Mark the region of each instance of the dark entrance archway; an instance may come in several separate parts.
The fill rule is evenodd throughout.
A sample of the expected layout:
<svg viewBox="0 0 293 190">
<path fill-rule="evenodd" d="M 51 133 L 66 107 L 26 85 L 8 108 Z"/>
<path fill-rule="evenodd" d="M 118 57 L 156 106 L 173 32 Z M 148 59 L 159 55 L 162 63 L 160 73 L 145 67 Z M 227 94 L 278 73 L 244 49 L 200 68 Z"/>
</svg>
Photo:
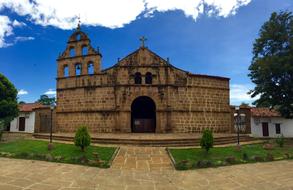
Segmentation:
<svg viewBox="0 0 293 190">
<path fill-rule="evenodd" d="M 154 101 L 150 98 L 146 96 L 142 96 L 137 98 L 132 102 L 131 109 L 131 126 L 132 132 L 143 133 L 150 133 L 155 132 L 156 126 L 156 107 Z"/>
</svg>

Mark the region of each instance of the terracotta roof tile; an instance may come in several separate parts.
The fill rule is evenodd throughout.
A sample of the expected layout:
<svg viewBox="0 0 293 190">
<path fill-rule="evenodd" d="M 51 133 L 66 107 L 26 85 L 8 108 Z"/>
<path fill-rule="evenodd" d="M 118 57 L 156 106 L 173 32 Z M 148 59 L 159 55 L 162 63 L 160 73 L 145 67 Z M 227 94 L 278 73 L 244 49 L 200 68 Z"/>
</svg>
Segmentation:
<svg viewBox="0 0 293 190">
<path fill-rule="evenodd" d="M 23 104 L 20 104 L 19 107 L 19 111 L 22 112 L 31 112 L 35 109 L 42 108 L 46 108 L 48 107 L 49 109 L 49 106 L 43 105 L 39 103 L 27 103 Z"/>
<path fill-rule="evenodd" d="M 281 115 L 275 110 L 267 108 L 251 108 L 251 112 L 252 116 L 257 117 L 280 117 Z"/>
</svg>

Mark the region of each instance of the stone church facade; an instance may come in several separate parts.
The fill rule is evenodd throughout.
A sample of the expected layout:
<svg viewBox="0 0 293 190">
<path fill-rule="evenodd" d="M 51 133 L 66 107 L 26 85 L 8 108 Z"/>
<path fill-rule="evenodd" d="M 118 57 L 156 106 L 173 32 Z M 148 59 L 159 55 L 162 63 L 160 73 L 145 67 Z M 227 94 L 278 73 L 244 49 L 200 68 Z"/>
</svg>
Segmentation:
<svg viewBox="0 0 293 190">
<path fill-rule="evenodd" d="M 229 79 L 222 77 L 193 74 L 177 68 L 170 64 L 169 59 L 165 60 L 144 46 L 144 41 L 138 49 L 116 63 L 112 67 L 101 70 L 101 62 L 102 56 L 100 52 L 92 47 L 88 36 L 78 28 L 70 37 L 65 51 L 57 58 L 58 69 L 57 76 L 57 103 L 56 116 L 57 132 L 75 132 L 78 126 L 83 125 L 87 126 L 91 133 L 97 133 L 104 132 L 111 133 L 142 132 L 165 133 L 187 133 L 200 132 L 206 128 L 211 128 L 214 132 L 223 133 L 230 132 L 231 126 L 231 119 L 229 101 Z"/>
</svg>

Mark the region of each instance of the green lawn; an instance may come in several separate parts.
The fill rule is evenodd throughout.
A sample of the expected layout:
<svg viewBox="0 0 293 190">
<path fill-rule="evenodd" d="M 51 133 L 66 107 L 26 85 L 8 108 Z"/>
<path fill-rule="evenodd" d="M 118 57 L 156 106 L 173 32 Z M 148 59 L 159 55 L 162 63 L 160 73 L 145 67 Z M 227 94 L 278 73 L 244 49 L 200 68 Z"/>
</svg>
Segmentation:
<svg viewBox="0 0 293 190">
<path fill-rule="evenodd" d="M 109 167 L 109 162 L 115 152 L 116 148 L 110 147 L 105 147 L 91 146 L 87 147 L 85 152 L 82 152 L 79 147 L 72 144 L 54 143 L 54 147 L 52 151 L 48 151 L 48 142 L 44 141 L 34 140 L 19 140 L 11 142 L 4 143 L 0 143 L 0 155 L 9 157 L 18 158 L 36 159 L 41 160 L 46 160 L 67 163 L 80 164 L 84 164 L 105 167 Z M 94 154 L 98 154 L 100 160 L 100 164 L 96 164 L 97 160 Z M 83 157 L 85 157 L 86 161 L 82 160 Z"/>
<path fill-rule="evenodd" d="M 269 154 L 275 160 L 287 159 L 289 154 L 289 158 L 293 158 L 293 146 L 288 144 L 281 148 L 276 145 L 275 144 L 273 150 L 266 150 L 263 148 L 263 144 L 253 144 L 249 145 L 242 145 L 241 150 L 237 150 L 235 146 L 231 147 L 217 147 L 210 149 L 209 153 L 206 153 L 204 149 L 199 148 L 179 149 L 168 149 L 175 162 L 175 167 L 178 169 L 185 169 L 206 167 L 230 165 L 231 164 L 249 163 L 259 161 L 261 160 L 266 161 L 273 161 L 269 158 Z"/>
</svg>

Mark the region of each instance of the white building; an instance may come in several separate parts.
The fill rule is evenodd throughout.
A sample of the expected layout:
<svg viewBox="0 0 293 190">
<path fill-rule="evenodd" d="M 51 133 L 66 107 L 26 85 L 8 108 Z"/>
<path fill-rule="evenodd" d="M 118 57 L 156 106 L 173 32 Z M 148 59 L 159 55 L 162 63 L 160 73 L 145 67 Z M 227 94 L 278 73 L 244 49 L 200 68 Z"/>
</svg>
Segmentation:
<svg viewBox="0 0 293 190">
<path fill-rule="evenodd" d="M 11 121 L 10 126 L 10 131 L 13 132 L 19 132 L 34 133 L 35 128 L 36 112 L 35 110 L 40 108 L 49 107 L 47 106 L 42 105 L 39 103 L 26 103 L 28 104 L 23 104 L 19 105 L 19 116 L 15 118 Z"/>
<path fill-rule="evenodd" d="M 286 119 L 280 116 L 280 114 L 274 110 L 270 110 L 269 108 L 251 108 L 251 130 L 252 136 L 257 137 L 277 137 L 283 134 L 285 138 L 286 137 L 293 137 L 293 119 Z"/>
</svg>

